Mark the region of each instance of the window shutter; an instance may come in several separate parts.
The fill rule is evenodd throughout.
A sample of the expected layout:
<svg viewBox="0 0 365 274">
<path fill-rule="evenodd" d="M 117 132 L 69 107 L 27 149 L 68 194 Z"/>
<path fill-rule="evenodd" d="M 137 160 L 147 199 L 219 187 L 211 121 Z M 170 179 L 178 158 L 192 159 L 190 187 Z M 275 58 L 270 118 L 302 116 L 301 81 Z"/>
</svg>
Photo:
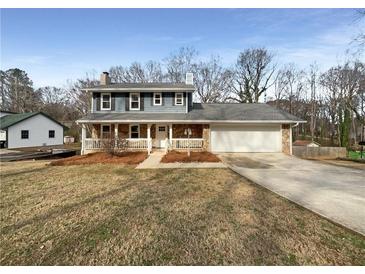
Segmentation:
<svg viewBox="0 0 365 274">
<path fill-rule="evenodd" d="M 175 106 L 175 99 L 176 93 L 171 93 L 172 101 L 172 105 Z"/>
<path fill-rule="evenodd" d="M 154 93 L 151 93 L 151 106 L 155 105 L 154 104 Z"/>
<path fill-rule="evenodd" d="M 94 101 L 96 105 L 96 110 L 99 111 L 100 111 L 101 105 L 101 94 L 99 93 L 93 93 L 93 96 L 95 100 Z"/>
<path fill-rule="evenodd" d="M 115 93 L 111 93 L 111 111 L 115 111 Z"/>
<path fill-rule="evenodd" d="M 129 93 L 125 93 L 125 110 L 128 111 L 129 111 Z"/>
<path fill-rule="evenodd" d="M 163 92 L 161 92 L 161 104 L 163 107 L 165 103 L 164 100 L 165 98 L 164 97 L 165 93 Z"/>
<path fill-rule="evenodd" d="M 183 95 L 183 106 L 187 105 L 186 104 L 186 94 L 188 93 L 184 92 Z"/>
<path fill-rule="evenodd" d="M 140 93 L 140 111 L 144 111 L 144 93 Z"/>
</svg>

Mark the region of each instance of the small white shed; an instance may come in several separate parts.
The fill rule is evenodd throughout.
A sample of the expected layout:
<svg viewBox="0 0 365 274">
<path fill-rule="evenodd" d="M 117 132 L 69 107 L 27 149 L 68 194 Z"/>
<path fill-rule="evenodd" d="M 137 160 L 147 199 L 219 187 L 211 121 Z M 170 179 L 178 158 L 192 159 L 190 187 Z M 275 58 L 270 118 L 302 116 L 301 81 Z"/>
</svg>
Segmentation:
<svg viewBox="0 0 365 274">
<path fill-rule="evenodd" d="M 0 118 L 0 129 L 2 132 L 2 139 L 5 139 L 5 147 L 10 148 L 31 147 L 44 146 L 63 145 L 64 129 L 65 127 L 60 123 L 42 112 L 31 112 L 33 113 L 10 114 Z"/>
</svg>

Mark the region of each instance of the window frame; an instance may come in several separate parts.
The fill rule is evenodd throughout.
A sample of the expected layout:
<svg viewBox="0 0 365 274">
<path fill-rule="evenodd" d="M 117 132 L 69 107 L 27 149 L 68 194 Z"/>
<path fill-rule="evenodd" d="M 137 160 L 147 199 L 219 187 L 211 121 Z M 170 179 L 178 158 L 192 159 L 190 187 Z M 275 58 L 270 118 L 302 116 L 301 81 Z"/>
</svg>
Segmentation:
<svg viewBox="0 0 365 274">
<path fill-rule="evenodd" d="M 48 138 L 50 139 L 54 139 L 55 137 L 55 135 L 56 131 L 54 130 L 49 130 L 48 134 Z M 53 137 L 50 136 L 50 133 L 53 132 Z"/>
<path fill-rule="evenodd" d="M 156 106 L 162 106 L 162 93 L 160 92 L 154 92 L 153 95 L 153 105 Z M 156 103 L 156 99 L 159 99 L 160 101 L 160 103 L 158 104 Z M 156 98 L 156 94 L 157 95 L 161 96 L 158 98 Z"/>
<path fill-rule="evenodd" d="M 29 130 L 21 130 L 21 139 L 24 140 L 28 140 L 29 138 Z M 23 136 L 23 132 L 27 132 L 27 138 L 24 138 Z"/>
<path fill-rule="evenodd" d="M 103 139 L 109 139 L 107 138 L 103 138 L 105 132 L 106 133 L 108 132 L 103 130 L 104 126 L 109 126 L 109 133 L 108 131 L 109 135 L 109 138 L 111 138 L 111 124 L 101 124 L 100 135 L 101 135 L 100 138 Z"/>
<path fill-rule="evenodd" d="M 111 93 L 101 93 L 101 98 L 100 102 L 101 104 L 100 109 L 103 110 L 111 110 Z M 104 101 L 103 97 L 108 95 L 109 97 L 109 108 L 104 108 L 103 105 Z M 107 102 L 106 100 L 105 102 Z"/>
<path fill-rule="evenodd" d="M 140 137 L 140 125 L 138 124 L 130 124 L 129 131 L 129 138 L 132 139 L 139 139 Z M 133 132 L 134 133 L 138 133 L 138 137 L 137 138 L 133 138 L 132 136 L 132 127 L 135 127 L 133 126 L 137 126 L 138 129 L 137 132 Z"/>
<path fill-rule="evenodd" d="M 140 106 L 141 102 L 140 93 L 136 92 L 133 92 L 129 94 L 129 110 L 140 110 Z M 138 108 L 132 108 L 132 103 L 135 102 L 135 101 L 132 102 L 132 97 L 133 95 L 137 95 L 138 97 Z"/>
<path fill-rule="evenodd" d="M 175 93 L 175 105 L 179 106 L 183 106 L 184 104 L 184 93 L 182 92 L 179 92 Z M 178 95 L 181 95 L 181 103 L 178 103 Z"/>
</svg>

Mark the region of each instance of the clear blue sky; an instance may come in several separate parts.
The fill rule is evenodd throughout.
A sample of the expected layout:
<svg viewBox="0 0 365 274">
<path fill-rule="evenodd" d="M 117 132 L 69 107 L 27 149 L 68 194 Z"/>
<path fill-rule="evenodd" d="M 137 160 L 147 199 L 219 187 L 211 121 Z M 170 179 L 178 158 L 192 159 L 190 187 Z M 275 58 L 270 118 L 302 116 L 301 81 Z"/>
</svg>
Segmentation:
<svg viewBox="0 0 365 274">
<path fill-rule="evenodd" d="M 62 86 L 67 80 L 85 76 L 86 72 L 98 74 L 111 66 L 120 64 L 127 65 L 133 61 L 161 60 L 172 51 L 184 46 L 193 46 L 199 51 L 201 58 L 205 59 L 212 55 L 220 55 L 226 65 L 233 64 L 239 52 L 247 47 L 264 46 L 274 52 L 278 63 L 294 62 L 301 66 L 305 66 L 316 60 L 324 68 L 341 62 L 352 38 L 356 35 L 364 24 L 355 21 L 356 12 L 352 9 L 174 9 L 1 9 L 1 70 L 17 67 L 26 70 L 34 82 L 35 87 L 50 85 Z"/>
</svg>

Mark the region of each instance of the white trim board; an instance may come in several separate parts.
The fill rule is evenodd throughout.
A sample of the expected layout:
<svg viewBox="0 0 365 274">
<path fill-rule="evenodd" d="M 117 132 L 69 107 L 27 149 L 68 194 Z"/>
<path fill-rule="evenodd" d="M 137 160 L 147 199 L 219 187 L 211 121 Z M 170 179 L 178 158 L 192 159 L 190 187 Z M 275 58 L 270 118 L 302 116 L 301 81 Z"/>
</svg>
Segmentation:
<svg viewBox="0 0 365 274">
<path fill-rule="evenodd" d="M 210 124 L 288 124 L 303 123 L 307 123 L 307 121 L 303 121 L 281 120 L 250 120 L 246 121 L 238 120 L 227 120 L 223 121 L 219 120 L 133 120 L 124 119 L 120 120 L 77 120 L 76 123 L 153 123 L 151 124 L 160 123 L 180 123 L 182 124 L 187 123 L 191 123 L 195 124 L 199 123 Z"/>
</svg>

